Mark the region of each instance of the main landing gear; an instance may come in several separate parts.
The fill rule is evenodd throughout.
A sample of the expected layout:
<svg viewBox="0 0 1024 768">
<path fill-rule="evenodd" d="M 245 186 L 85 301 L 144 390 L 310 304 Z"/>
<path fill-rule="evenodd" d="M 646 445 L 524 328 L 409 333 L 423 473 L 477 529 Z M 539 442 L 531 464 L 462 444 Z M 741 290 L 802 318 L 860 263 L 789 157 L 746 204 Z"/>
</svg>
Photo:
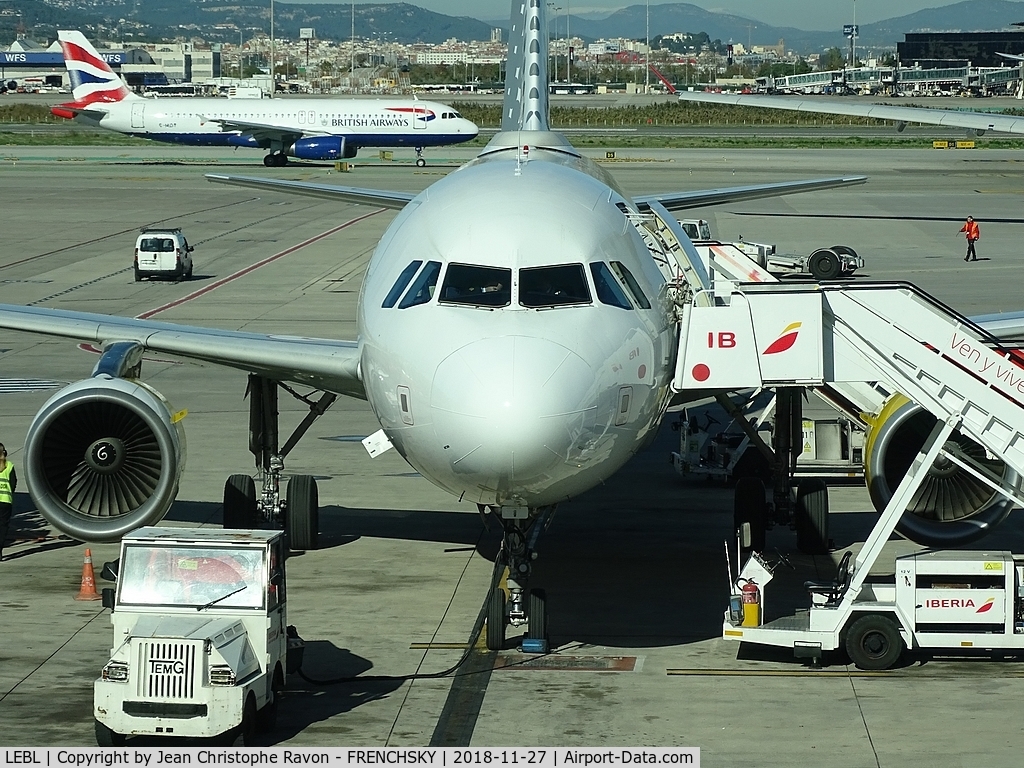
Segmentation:
<svg viewBox="0 0 1024 768">
<path fill-rule="evenodd" d="M 417 158 L 415 162 L 417 167 L 425 167 L 426 161 L 423 155 L 423 147 L 416 147 L 415 150 Z"/>
<path fill-rule="evenodd" d="M 265 166 L 270 167 L 283 167 L 287 165 L 288 159 L 287 155 L 282 152 L 271 152 L 264 157 L 263 161 Z"/>
<path fill-rule="evenodd" d="M 494 586 L 488 598 L 486 632 L 486 645 L 489 650 L 500 650 L 504 647 L 506 626 L 525 627 L 524 651 L 547 652 L 547 638 L 546 594 L 543 590 L 527 588 L 533 561 L 536 557 L 536 542 L 540 534 L 549 524 L 556 508 L 552 506 L 530 510 L 520 507 L 491 507 L 503 529 L 503 538 L 496 568 L 508 567 L 507 585 L 509 594 L 499 586 Z M 481 505 L 481 513 L 487 509 Z"/>
<path fill-rule="evenodd" d="M 247 392 L 250 399 L 250 422 L 249 447 L 255 458 L 259 476 L 260 490 L 258 494 L 255 480 L 249 475 L 240 474 L 229 477 L 224 490 L 223 524 L 225 528 L 284 528 L 290 549 L 295 551 L 316 550 L 318 543 L 318 491 L 315 478 L 307 475 L 293 475 L 288 482 L 286 495 L 282 499 L 281 486 L 285 457 L 317 418 L 324 414 L 336 399 L 336 395 L 325 392 L 317 400 L 301 395 L 282 383 L 250 373 Z M 289 394 L 309 405 L 309 413 L 297 427 L 282 448 L 278 448 L 278 388 L 284 388 Z"/>
</svg>

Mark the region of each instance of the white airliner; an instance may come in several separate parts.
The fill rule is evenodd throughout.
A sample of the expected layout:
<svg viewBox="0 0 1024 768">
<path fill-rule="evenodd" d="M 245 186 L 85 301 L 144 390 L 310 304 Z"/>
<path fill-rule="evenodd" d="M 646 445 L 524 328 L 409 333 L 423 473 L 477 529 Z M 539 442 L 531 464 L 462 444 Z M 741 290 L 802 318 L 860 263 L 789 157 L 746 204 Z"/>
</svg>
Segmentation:
<svg viewBox="0 0 1024 768">
<path fill-rule="evenodd" d="M 43 406 L 27 433 L 22 465 L 30 492 L 41 513 L 57 528 L 80 540 L 109 541 L 163 518 L 174 498 L 181 469 L 180 421 L 154 391 L 139 380 L 144 350 L 226 365 L 249 373 L 252 437 L 262 489 L 247 475 L 233 475 L 225 487 L 225 525 L 252 528 L 262 518 L 289 530 L 293 549 L 316 546 L 317 500 L 313 477 L 291 477 L 285 501 L 279 491 L 285 455 L 301 433 L 339 394 L 367 399 L 383 429 L 366 442 L 371 453 L 393 446 L 420 474 L 457 497 L 494 514 L 504 531 L 501 560 L 509 568 L 509 603 L 500 588 L 490 595 L 487 643 L 500 648 L 507 624 L 527 625 L 530 637 L 544 637 L 544 592 L 528 589 L 536 538 L 554 507 L 606 480 L 654 436 L 670 403 L 678 333 L 678 269 L 709 286 L 708 274 L 671 210 L 862 183 L 861 176 L 629 197 L 610 176 L 548 127 L 546 6 L 543 0 L 514 0 L 502 129 L 477 158 L 417 195 L 270 179 L 210 176 L 215 181 L 401 209 L 371 256 L 359 300 L 356 341 L 292 337 L 198 327 L 34 307 L 0 305 L 0 328 L 65 337 L 104 347 L 92 376 L 61 391 Z M 324 391 L 305 422 L 281 449 L 276 443 L 277 382 L 300 383 Z M 677 260 L 669 265 L 654 241 L 675 244 Z"/>
<path fill-rule="evenodd" d="M 773 109 L 866 117 L 895 122 L 897 131 L 903 131 L 908 123 L 933 124 L 967 129 L 978 137 L 989 131 L 1024 134 L 1024 117 L 994 113 L 897 106 L 871 103 L 868 97 L 853 97 L 843 101 L 813 97 L 716 94 L 700 92 L 681 92 L 679 98 L 683 101 L 717 104 L 726 104 Z"/>
<path fill-rule="evenodd" d="M 285 166 L 288 156 L 311 160 L 335 160 L 355 157 L 359 147 L 413 147 L 417 152 L 417 165 L 424 166 L 423 147 L 457 144 L 473 139 L 479 133 L 476 125 L 445 105 L 412 99 L 262 99 L 185 98 L 143 99 L 130 91 L 79 31 L 59 31 L 58 35 L 72 85 L 74 101 L 50 108 L 55 115 L 127 134 L 165 142 L 205 146 L 231 146 L 269 149 L 263 163 L 268 166 Z"/>
</svg>

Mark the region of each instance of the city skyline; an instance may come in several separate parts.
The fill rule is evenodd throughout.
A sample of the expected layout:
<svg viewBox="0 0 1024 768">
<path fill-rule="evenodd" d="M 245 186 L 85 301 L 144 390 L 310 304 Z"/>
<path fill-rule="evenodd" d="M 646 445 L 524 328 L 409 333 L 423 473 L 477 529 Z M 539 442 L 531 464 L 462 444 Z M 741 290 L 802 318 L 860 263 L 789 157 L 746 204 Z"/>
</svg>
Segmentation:
<svg viewBox="0 0 1024 768">
<path fill-rule="evenodd" d="M 841 0 L 832 3 L 810 2 L 806 0 L 669 0 L 650 0 L 650 6 L 684 1 L 709 11 L 728 13 L 779 26 L 788 26 L 810 31 L 836 29 L 853 22 L 855 12 L 857 24 L 866 24 L 912 13 L 926 8 L 943 7 L 956 4 L 947 0 L 901 0 L 897 10 L 891 0 Z M 379 2 L 407 2 L 432 11 L 452 16 L 468 16 L 485 21 L 503 19 L 509 14 L 510 4 L 505 0 L 375 0 Z M 646 4 L 642 0 L 559 0 L 555 4 L 564 11 L 567 4 L 573 16 L 597 13 L 608 15 L 622 8 Z M 351 0 L 317 0 L 324 3 L 348 5 Z M 1007 0 L 1021 5 L 1022 22 L 1024 20 L 1024 0 Z M 286 3 L 290 0 L 276 0 Z"/>
</svg>

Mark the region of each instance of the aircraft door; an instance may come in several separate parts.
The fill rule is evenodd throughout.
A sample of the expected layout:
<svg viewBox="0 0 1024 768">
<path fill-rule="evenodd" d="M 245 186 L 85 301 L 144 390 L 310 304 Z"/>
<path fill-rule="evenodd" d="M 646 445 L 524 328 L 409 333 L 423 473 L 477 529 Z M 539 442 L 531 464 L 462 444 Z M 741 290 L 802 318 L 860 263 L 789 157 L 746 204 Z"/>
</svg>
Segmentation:
<svg viewBox="0 0 1024 768">
<path fill-rule="evenodd" d="M 417 102 L 413 109 L 413 125 L 414 129 L 425 130 L 427 126 L 427 112 L 426 108 Z"/>
<path fill-rule="evenodd" d="M 132 103 L 131 124 L 132 128 L 145 129 L 144 117 L 145 103 Z"/>
</svg>

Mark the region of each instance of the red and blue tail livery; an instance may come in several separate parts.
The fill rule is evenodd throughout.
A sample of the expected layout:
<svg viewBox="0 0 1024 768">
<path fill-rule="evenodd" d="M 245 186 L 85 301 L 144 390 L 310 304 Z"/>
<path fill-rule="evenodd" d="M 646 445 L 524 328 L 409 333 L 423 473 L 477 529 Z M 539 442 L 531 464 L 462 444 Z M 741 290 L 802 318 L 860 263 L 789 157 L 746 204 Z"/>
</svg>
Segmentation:
<svg viewBox="0 0 1024 768">
<path fill-rule="evenodd" d="M 119 77 L 95 50 L 80 31 L 59 31 L 58 36 L 65 63 L 71 81 L 74 104 L 84 106 L 98 102 L 112 103 L 135 97 Z"/>
</svg>

